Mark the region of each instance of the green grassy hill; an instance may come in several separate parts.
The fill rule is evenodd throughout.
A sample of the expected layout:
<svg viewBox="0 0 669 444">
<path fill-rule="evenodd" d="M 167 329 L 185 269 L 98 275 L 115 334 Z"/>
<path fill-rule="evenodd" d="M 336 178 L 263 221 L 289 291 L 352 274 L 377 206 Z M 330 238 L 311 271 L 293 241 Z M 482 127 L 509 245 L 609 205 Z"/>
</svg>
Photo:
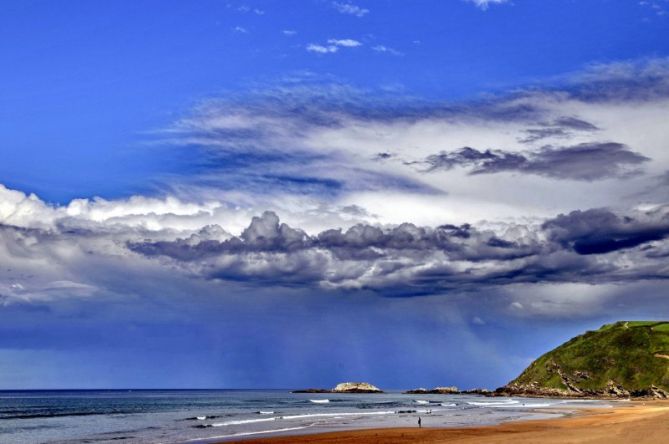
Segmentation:
<svg viewBox="0 0 669 444">
<path fill-rule="evenodd" d="M 669 391 L 669 322 L 634 321 L 613 323 L 606 325 L 595 331 L 589 331 L 568 341 L 534 361 L 521 375 L 506 386 L 497 391 L 501 394 L 524 394 L 544 396 L 614 396 L 622 397 L 635 396 L 667 397 L 665 391 Z"/>
</svg>

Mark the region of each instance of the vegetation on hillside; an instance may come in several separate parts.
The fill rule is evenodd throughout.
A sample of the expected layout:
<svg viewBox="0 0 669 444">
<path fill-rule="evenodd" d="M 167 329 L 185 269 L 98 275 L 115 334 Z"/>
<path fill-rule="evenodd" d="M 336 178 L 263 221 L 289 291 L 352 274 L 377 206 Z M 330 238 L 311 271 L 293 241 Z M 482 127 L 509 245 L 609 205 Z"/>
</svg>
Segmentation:
<svg viewBox="0 0 669 444">
<path fill-rule="evenodd" d="M 510 383 L 507 387 L 539 387 L 545 389 L 553 389 L 570 393 L 595 393 L 603 391 L 619 390 L 633 394 L 654 387 L 669 391 L 669 322 L 645 321 L 622 321 L 612 324 L 608 324 L 595 331 L 589 331 L 572 339 L 534 361 L 520 376 Z"/>
</svg>

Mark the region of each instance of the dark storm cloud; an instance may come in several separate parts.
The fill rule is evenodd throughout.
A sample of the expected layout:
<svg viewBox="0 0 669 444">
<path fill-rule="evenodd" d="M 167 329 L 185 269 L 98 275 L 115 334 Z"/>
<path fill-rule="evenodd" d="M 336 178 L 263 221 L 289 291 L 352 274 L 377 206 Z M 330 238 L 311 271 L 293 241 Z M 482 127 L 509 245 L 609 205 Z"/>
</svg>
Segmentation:
<svg viewBox="0 0 669 444">
<path fill-rule="evenodd" d="M 655 215 L 648 213 L 644 219 L 627 216 L 620 216 L 606 209 L 593 209 L 585 211 L 575 211 L 565 215 L 561 215 L 544 223 L 543 228 L 549 235 L 550 239 L 583 255 L 602 254 L 632 248 L 655 241 L 659 241 L 669 236 L 669 213 L 665 207 L 654 211 Z"/>
<path fill-rule="evenodd" d="M 0 292 L 3 302 L 49 300 L 65 297 L 88 297 L 92 294 L 103 294 L 112 297 L 134 291 L 119 269 L 130 267 L 134 273 L 172 274 L 192 278 L 195 285 L 210 285 L 210 281 L 239 283 L 243 285 L 346 290 L 367 289 L 386 296 L 409 296 L 454 291 L 470 291 L 513 284 L 578 282 L 592 284 L 669 278 L 666 261 L 669 250 L 669 205 L 621 214 L 608 209 L 594 209 L 559 215 L 540 224 L 497 224 L 494 229 L 468 224 L 427 227 L 406 223 L 394 226 L 356 224 L 347 229 L 328 229 L 314 235 L 282 222 L 274 212 L 267 212 L 253 218 L 239 236 L 232 235 L 217 225 L 210 225 L 181 237 L 170 230 L 157 232 L 133 227 L 86 225 L 81 230 L 73 220 L 47 229 L 0 226 Z M 151 287 L 161 288 L 161 281 L 146 282 Z M 352 207 L 345 211 L 357 213 L 361 209 Z"/>
<path fill-rule="evenodd" d="M 519 283 L 632 281 L 648 278 L 667 278 L 661 263 L 664 254 L 663 243 L 669 234 L 669 207 L 662 207 L 649 212 L 621 216 L 603 208 L 560 215 L 537 226 L 510 226 L 502 232 L 483 230 L 467 225 L 456 226 L 420 227 L 407 223 L 388 228 L 359 224 L 345 230 L 326 230 L 314 236 L 283 223 L 271 211 L 255 218 L 240 236 L 221 241 L 194 242 L 190 239 L 158 242 L 130 242 L 129 248 L 148 257 L 167 257 L 206 278 L 283 285 L 319 285 L 324 287 L 367 288 L 389 295 L 416 295 L 442 291 Z M 609 254 L 625 251 L 638 268 L 620 265 Z"/>
<path fill-rule="evenodd" d="M 560 179 L 591 181 L 615 177 L 623 178 L 638 172 L 638 166 L 650 159 L 629 149 L 626 145 L 612 142 L 604 143 L 587 143 L 566 147 L 558 147 L 546 146 L 536 151 L 516 152 L 489 149 L 484 151 L 469 147 L 450 152 L 444 152 L 426 157 L 423 163 L 428 165 L 427 171 L 448 170 L 457 166 L 470 168 L 470 174 L 488 174 L 504 172 L 512 172 L 538 175 Z"/>
</svg>

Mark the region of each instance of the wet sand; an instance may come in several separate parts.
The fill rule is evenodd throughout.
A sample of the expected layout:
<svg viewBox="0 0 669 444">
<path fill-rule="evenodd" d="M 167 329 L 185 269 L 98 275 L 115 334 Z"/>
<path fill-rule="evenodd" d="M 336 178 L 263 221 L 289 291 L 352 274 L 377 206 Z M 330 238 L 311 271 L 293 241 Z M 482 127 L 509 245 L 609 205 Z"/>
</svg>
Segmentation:
<svg viewBox="0 0 669 444">
<path fill-rule="evenodd" d="M 584 410 L 572 416 L 556 419 L 513 422 L 493 426 L 464 428 L 401 428 L 348 431 L 307 435 L 249 439 L 242 441 L 246 443 L 263 444 L 301 444 L 305 443 L 328 444 L 383 444 L 418 443 L 428 444 L 451 443 L 519 444 L 554 443 L 622 444 L 669 443 L 669 401 L 653 401 L 643 402 L 637 401 L 627 405 L 610 409 L 596 409 Z"/>
</svg>

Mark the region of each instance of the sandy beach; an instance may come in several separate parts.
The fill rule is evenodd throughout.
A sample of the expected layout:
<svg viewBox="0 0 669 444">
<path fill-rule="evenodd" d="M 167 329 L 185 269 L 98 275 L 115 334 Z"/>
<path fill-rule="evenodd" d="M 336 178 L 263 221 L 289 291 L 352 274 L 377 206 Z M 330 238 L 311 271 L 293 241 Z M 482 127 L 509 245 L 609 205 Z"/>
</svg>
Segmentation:
<svg viewBox="0 0 669 444">
<path fill-rule="evenodd" d="M 523 444 L 538 443 L 600 443 L 604 444 L 643 443 L 669 443 L 669 401 L 649 401 L 637 402 L 611 409 L 594 409 L 584 410 L 574 415 L 558 419 L 515 422 L 485 427 L 461 428 L 402 428 L 361 430 L 297 436 L 250 439 L 242 441 L 267 444 L 290 444 L 311 443 L 334 444 L 379 444 L 422 443 L 428 444 L 449 443 Z"/>
</svg>

